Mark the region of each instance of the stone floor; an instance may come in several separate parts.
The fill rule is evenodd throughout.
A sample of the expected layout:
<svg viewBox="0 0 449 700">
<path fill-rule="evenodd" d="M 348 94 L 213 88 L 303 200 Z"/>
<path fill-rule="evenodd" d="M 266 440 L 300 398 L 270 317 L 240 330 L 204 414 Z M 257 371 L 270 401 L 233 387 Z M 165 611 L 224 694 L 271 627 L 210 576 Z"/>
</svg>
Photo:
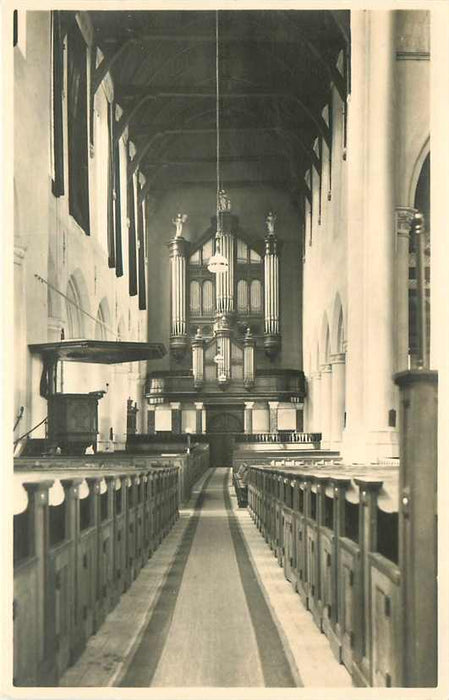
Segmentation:
<svg viewBox="0 0 449 700">
<path fill-rule="evenodd" d="M 351 687 L 350 675 L 334 658 L 325 636 L 320 633 L 292 587 L 285 579 L 282 570 L 246 511 L 237 507 L 230 481 L 230 469 L 209 470 L 196 486 L 190 507 L 182 510 L 180 519 L 95 636 L 90 639 L 82 656 L 63 676 L 60 685 L 67 687 L 285 687 Z"/>
</svg>

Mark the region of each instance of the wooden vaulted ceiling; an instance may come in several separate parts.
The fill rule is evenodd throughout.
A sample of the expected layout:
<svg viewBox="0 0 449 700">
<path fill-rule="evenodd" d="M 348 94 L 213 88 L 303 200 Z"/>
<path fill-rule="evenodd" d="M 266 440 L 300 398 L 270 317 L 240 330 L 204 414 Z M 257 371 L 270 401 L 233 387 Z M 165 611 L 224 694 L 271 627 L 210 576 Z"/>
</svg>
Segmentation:
<svg viewBox="0 0 449 700">
<path fill-rule="evenodd" d="M 344 99 L 347 81 L 335 67 L 340 51 L 347 55 L 349 40 L 349 13 L 345 11 L 219 11 L 221 173 L 224 187 L 269 185 L 297 192 L 305 172 L 312 165 L 319 167 L 312 145 L 318 135 L 329 141 L 328 127 L 320 114 L 330 98 L 330 86 L 334 85 Z M 119 130 L 126 128 L 137 149 L 137 163 L 146 176 L 149 190 L 157 191 L 200 182 L 212 187 L 215 181 L 216 145 L 215 78 L 215 11 L 138 11 L 130 12 L 90 11 L 97 44 L 104 56 L 93 77 L 93 91 L 97 89 L 108 70 L 114 81 L 115 98 L 124 111 Z"/>
</svg>

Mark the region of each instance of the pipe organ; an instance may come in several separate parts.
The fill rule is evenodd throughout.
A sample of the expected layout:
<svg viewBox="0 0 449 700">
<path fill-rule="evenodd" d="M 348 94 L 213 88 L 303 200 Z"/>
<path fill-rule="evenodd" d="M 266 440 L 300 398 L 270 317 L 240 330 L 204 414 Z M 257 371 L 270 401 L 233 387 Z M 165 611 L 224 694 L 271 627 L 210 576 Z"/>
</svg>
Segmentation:
<svg viewBox="0 0 449 700">
<path fill-rule="evenodd" d="M 277 354 L 280 348 L 281 341 L 280 332 L 280 306 L 279 302 L 280 298 L 279 289 L 280 285 L 279 274 L 279 245 L 274 230 L 275 215 L 271 213 L 267 216 L 266 222 L 268 231 L 265 237 L 264 272 L 264 340 L 265 352 L 271 359 Z"/>
<path fill-rule="evenodd" d="M 190 253 L 190 245 L 183 235 L 183 226 L 188 216 L 179 214 L 172 220 L 177 230 L 169 245 L 171 284 L 171 316 L 170 343 L 171 353 L 176 362 L 186 364 L 185 352 L 190 345 L 192 352 L 192 371 L 194 388 L 198 391 L 206 382 L 215 381 L 222 390 L 232 382 L 239 382 L 248 390 L 255 384 L 257 350 L 263 348 L 270 359 L 274 358 L 281 347 L 279 284 L 279 243 L 274 231 L 275 214 L 269 213 L 266 219 L 267 232 L 263 241 L 249 243 L 240 231 L 237 217 L 228 209 L 219 212 L 220 221 L 211 217 L 211 227 Z M 213 252 L 218 253 L 227 260 L 226 270 L 214 273 L 209 264 Z M 215 356 L 216 371 L 210 366 Z M 217 231 L 215 238 L 210 231 Z"/>
</svg>

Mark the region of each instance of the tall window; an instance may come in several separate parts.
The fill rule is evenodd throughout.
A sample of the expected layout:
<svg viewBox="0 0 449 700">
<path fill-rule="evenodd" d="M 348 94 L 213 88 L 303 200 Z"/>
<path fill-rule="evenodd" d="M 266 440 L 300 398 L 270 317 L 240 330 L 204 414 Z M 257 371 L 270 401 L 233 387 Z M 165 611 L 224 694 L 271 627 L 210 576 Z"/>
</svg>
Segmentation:
<svg viewBox="0 0 449 700">
<path fill-rule="evenodd" d="M 68 32 L 68 144 L 69 161 L 68 165 L 69 175 L 69 211 L 86 234 L 90 234 L 88 158 L 88 126 L 87 77 L 87 47 L 76 21 L 73 21 Z"/>
</svg>

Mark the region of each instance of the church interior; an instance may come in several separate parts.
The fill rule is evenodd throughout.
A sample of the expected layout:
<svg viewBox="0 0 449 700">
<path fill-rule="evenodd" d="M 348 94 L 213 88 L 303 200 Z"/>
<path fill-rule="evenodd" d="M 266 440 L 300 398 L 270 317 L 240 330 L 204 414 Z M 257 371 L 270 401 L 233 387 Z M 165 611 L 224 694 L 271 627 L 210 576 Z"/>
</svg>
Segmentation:
<svg viewBox="0 0 449 700">
<path fill-rule="evenodd" d="M 302 687 L 307 688 L 436 687 L 438 682 L 437 605 L 437 417 L 438 373 L 432 289 L 437 260 L 431 234 L 431 94 L 430 11 L 414 9 L 128 10 L 12 11 L 14 110 L 13 141 L 14 318 L 12 542 L 13 560 L 11 687 L 177 687 Z"/>
</svg>

